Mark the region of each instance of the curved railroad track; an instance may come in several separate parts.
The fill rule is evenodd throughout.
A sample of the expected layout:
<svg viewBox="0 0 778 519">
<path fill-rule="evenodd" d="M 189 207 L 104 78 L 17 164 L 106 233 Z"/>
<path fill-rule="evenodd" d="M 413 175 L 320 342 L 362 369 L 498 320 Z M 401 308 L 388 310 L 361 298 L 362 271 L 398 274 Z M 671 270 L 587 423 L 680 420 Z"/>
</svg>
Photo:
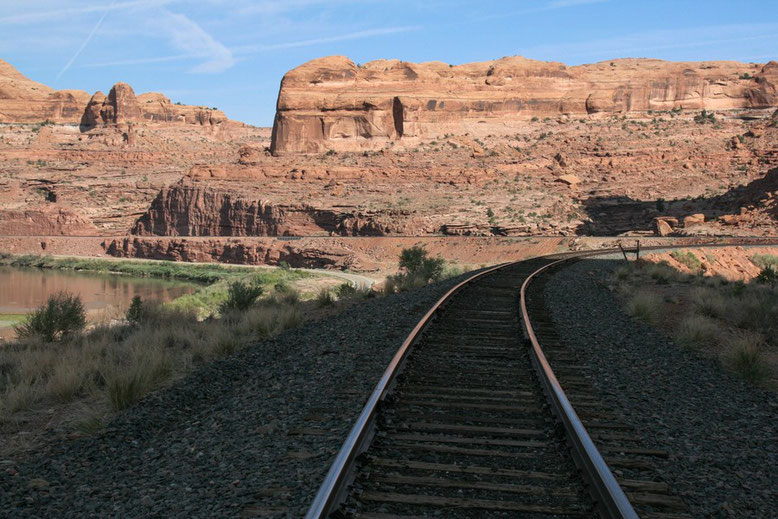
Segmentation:
<svg viewBox="0 0 778 519">
<path fill-rule="evenodd" d="M 587 256 L 620 253 L 619 248 L 548 256 L 502 265 L 476 274 L 445 294 L 409 335 L 383 375 L 339 453 L 308 512 L 306 518 L 347 517 L 371 519 L 396 519 L 433 516 L 450 518 L 497 517 L 593 517 L 674 519 L 687 518 L 685 503 L 672 494 L 652 465 L 655 458 L 667 458 L 669 453 L 642 447 L 640 433 L 600 402 L 585 365 L 557 337 L 542 295 L 547 271 Z"/>
</svg>

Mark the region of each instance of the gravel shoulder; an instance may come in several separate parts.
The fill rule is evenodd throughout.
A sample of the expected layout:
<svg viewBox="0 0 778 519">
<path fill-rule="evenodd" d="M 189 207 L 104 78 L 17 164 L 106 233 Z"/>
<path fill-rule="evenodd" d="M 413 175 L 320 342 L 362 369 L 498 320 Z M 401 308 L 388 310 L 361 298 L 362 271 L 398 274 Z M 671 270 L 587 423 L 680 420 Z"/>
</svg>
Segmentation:
<svg viewBox="0 0 778 519">
<path fill-rule="evenodd" d="M 592 369 L 595 383 L 604 401 L 642 431 L 646 447 L 669 450 L 673 454 L 657 467 L 665 480 L 687 504 L 693 517 L 776 517 L 778 509 L 778 395 L 747 384 L 722 368 L 713 360 L 702 358 L 680 347 L 667 337 L 625 314 L 619 301 L 603 285 L 619 261 L 591 259 L 579 262 L 554 274 L 546 286 L 545 294 L 560 336 Z"/>
<path fill-rule="evenodd" d="M 104 431 L 88 439 L 54 442 L 47 449 L 24 461 L 0 460 L 0 517 L 214 517 L 240 516 L 247 513 L 271 517 L 302 517 L 356 417 L 392 356 L 413 327 L 435 301 L 461 278 L 436 285 L 359 304 L 332 318 L 310 322 L 270 340 L 251 345 L 228 359 L 206 365 L 164 390 L 152 394 L 136 406 L 115 418 Z"/>
</svg>

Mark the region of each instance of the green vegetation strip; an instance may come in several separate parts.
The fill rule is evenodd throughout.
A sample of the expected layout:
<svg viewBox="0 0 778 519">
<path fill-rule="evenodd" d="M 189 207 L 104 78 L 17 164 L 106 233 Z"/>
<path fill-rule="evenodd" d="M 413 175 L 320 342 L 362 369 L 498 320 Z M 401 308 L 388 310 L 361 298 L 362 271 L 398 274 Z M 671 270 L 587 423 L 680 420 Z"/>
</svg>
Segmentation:
<svg viewBox="0 0 778 519">
<path fill-rule="evenodd" d="M 157 278 L 193 282 L 205 284 L 193 293 L 182 296 L 167 305 L 173 308 L 184 311 L 194 311 L 202 318 L 217 312 L 219 305 L 226 300 L 229 283 L 236 281 L 242 281 L 261 287 L 266 294 L 277 285 L 287 285 L 314 275 L 304 271 L 285 268 L 271 269 L 260 269 L 253 267 L 216 264 L 195 264 L 183 262 L 161 261 L 114 260 L 91 258 L 61 258 L 48 256 L 30 255 L 15 256 L 8 254 L 0 254 L 0 265 L 15 267 L 24 267 L 89 272 L 103 274 L 120 274 L 134 277 Z"/>
</svg>

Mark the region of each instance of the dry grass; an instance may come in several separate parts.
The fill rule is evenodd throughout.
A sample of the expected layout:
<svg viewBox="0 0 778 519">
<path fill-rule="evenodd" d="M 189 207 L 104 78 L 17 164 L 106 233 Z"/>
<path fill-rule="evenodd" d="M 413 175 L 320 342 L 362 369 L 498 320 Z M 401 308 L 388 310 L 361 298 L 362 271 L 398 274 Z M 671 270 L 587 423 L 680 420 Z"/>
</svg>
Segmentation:
<svg viewBox="0 0 778 519">
<path fill-rule="evenodd" d="M 724 358 L 725 364 L 747 381 L 757 384 L 763 384 L 773 375 L 772 368 L 766 361 L 763 354 L 767 346 L 761 335 L 752 333 L 742 332 L 735 335 L 729 340 Z"/>
<path fill-rule="evenodd" d="M 694 350 L 701 355 L 720 359 L 723 365 L 749 382 L 770 387 L 778 387 L 778 286 L 756 282 L 746 283 L 713 276 L 704 277 L 694 274 L 685 274 L 674 269 L 667 263 L 631 264 L 619 267 L 614 273 L 612 283 L 625 298 L 626 311 L 642 321 L 652 323 L 674 338 L 678 344 Z M 667 319 L 656 318 L 663 314 Z M 764 258 L 756 258 L 764 262 Z"/>
<path fill-rule="evenodd" d="M 641 290 L 634 293 L 629 299 L 627 303 L 627 310 L 630 315 L 646 323 L 656 323 L 661 317 L 663 306 L 663 300 L 659 295 L 651 291 L 645 290 Z"/>
<path fill-rule="evenodd" d="M 676 333 L 676 339 L 683 346 L 695 349 L 715 349 L 719 343 L 723 330 L 721 326 L 714 320 L 703 315 L 692 313 L 685 316 L 679 323 Z"/>
<path fill-rule="evenodd" d="M 33 337 L 0 347 L 0 420 L 9 418 L 15 413 L 40 406 L 61 404 L 86 399 L 100 400 L 113 410 L 125 409 L 159 387 L 206 361 L 227 355 L 258 339 L 277 334 L 300 323 L 303 319 L 297 297 L 289 288 L 279 299 L 269 298 L 243 312 L 230 313 L 223 318 L 200 322 L 194 313 L 158 307 L 149 310 L 147 318 L 135 325 L 99 326 L 85 333 L 73 336 L 54 344 Z"/>
</svg>

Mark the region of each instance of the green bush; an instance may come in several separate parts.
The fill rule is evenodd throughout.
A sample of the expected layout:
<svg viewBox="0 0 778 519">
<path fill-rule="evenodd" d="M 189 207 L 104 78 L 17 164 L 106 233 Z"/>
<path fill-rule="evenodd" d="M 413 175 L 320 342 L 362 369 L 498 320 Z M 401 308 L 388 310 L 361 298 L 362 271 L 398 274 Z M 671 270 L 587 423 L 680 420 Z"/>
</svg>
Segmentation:
<svg viewBox="0 0 778 519">
<path fill-rule="evenodd" d="M 41 306 L 28 315 L 27 319 L 14 327 L 16 333 L 19 338 L 27 338 L 37 336 L 48 342 L 53 342 L 60 339 L 64 336 L 83 330 L 86 324 L 86 313 L 80 297 L 65 292 L 61 292 L 50 296 L 46 304 Z"/>
<path fill-rule="evenodd" d="M 263 288 L 256 284 L 248 284 L 242 281 L 235 281 L 229 284 L 227 299 L 221 303 L 219 307 L 220 313 L 225 314 L 233 311 L 237 311 L 241 312 L 245 311 L 253 305 L 258 297 L 263 294 Z"/>
<path fill-rule="evenodd" d="M 336 296 L 337 294 L 338 299 L 347 299 L 352 297 L 356 295 L 357 291 L 356 287 L 350 283 L 346 282 L 339 285 L 335 290 Z"/>
<path fill-rule="evenodd" d="M 675 260 L 684 265 L 692 271 L 696 272 L 700 270 L 702 266 L 702 262 L 700 260 L 693 252 L 689 251 L 674 251 L 670 253 L 670 254 Z"/>
<path fill-rule="evenodd" d="M 335 298 L 332 291 L 328 288 L 322 288 L 318 293 L 315 300 L 317 307 L 326 307 L 333 306 L 335 302 Z"/>
<path fill-rule="evenodd" d="M 149 311 L 147 307 L 143 302 L 140 296 L 134 296 L 130 306 L 126 313 L 126 318 L 129 323 L 133 325 L 137 325 L 144 321 L 148 318 Z"/>
<path fill-rule="evenodd" d="M 708 124 L 708 123 L 712 124 L 716 122 L 715 114 L 712 112 L 708 112 L 703 109 L 699 114 L 694 116 L 694 121 L 699 124 Z"/>
<path fill-rule="evenodd" d="M 778 284 L 778 270 L 770 264 L 762 269 L 756 278 L 756 281 L 760 283 L 773 284 Z"/>
<path fill-rule="evenodd" d="M 429 258 L 425 249 L 417 245 L 407 249 L 403 249 L 400 256 L 399 267 L 405 269 L 406 274 L 410 277 L 423 279 L 426 282 L 439 280 L 443 272 L 444 262 L 443 258 Z"/>
</svg>

